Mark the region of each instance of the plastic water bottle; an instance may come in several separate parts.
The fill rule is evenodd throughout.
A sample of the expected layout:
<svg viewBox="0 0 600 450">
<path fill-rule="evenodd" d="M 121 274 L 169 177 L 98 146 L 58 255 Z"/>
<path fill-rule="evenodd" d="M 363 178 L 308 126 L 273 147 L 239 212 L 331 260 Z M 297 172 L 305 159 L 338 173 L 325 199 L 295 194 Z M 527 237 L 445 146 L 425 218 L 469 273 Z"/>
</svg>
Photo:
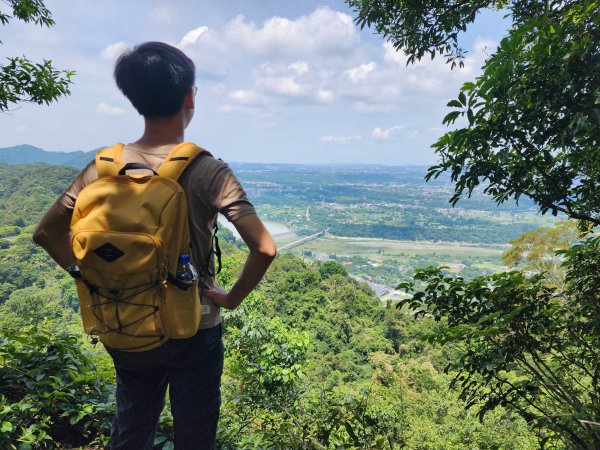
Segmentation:
<svg viewBox="0 0 600 450">
<path fill-rule="evenodd" d="M 178 282 L 178 285 L 184 289 L 191 287 L 198 278 L 198 273 L 194 266 L 190 262 L 190 255 L 187 253 L 180 255 L 176 274 L 176 278 Z"/>
</svg>

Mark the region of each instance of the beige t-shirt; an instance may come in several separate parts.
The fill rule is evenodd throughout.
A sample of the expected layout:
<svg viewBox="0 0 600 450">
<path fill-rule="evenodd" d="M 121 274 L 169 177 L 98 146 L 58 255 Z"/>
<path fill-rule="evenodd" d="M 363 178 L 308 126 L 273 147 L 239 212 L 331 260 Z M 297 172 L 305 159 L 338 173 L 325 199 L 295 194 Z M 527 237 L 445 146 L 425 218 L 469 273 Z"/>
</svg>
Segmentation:
<svg viewBox="0 0 600 450">
<path fill-rule="evenodd" d="M 214 261 L 211 255 L 211 243 L 213 228 L 217 218 L 217 213 L 221 213 L 232 223 L 246 215 L 256 213 L 254 207 L 249 201 L 244 190 L 228 165 L 224 162 L 211 156 L 209 152 L 203 152 L 190 165 L 181 176 L 179 181 L 186 193 L 189 213 L 190 232 L 194 259 L 200 266 L 200 273 L 206 272 L 206 261 L 210 259 L 211 272 L 214 272 Z M 142 146 L 138 144 L 127 144 L 123 149 L 123 158 L 125 163 L 138 162 L 145 164 L 156 170 L 175 145 L 155 147 Z M 98 178 L 95 161 L 91 161 L 80 173 L 72 184 L 56 202 L 67 211 L 72 211 L 79 192 L 86 186 Z M 210 298 L 204 297 L 203 302 L 203 313 L 200 328 L 210 328 L 219 324 L 221 320 L 220 308 L 214 304 Z M 211 276 L 206 274 L 206 283 L 212 284 Z"/>
</svg>

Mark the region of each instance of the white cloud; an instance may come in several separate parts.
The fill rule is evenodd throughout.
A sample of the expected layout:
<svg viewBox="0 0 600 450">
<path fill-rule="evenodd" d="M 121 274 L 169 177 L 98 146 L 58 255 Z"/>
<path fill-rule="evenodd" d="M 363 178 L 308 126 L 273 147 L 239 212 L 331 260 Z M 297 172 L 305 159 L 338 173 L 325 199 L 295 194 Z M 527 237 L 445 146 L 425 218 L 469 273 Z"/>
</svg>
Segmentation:
<svg viewBox="0 0 600 450">
<path fill-rule="evenodd" d="M 194 60 L 200 78 L 219 79 L 222 85 L 229 79 L 243 77 L 243 70 L 253 74 L 254 85 L 233 85 L 228 83 L 222 94 L 224 103 L 234 105 L 238 99 L 229 98 L 230 92 L 245 91 L 254 91 L 268 103 L 297 102 L 319 104 L 331 104 L 337 97 L 337 89 L 331 84 L 335 74 L 358 65 L 359 61 L 360 34 L 350 15 L 332 10 L 326 7 L 319 7 L 309 13 L 294 19 L 272 17 L 259 24 L 253 22 L 240 15 L 230 21 L 222 27 L 209 28 L 201 26 L 185 34 L 178 45 Z"/>
<path fill-rule="evenodd" d="M 313 89 L 313 87 L 307 76 L 309 71 L 307 62 L 301 61 L 285 66 L 278 64 L 266 63 L 261 65 L 255 72 L 255 82 L 257 89 L 267 94 L 273 94 L 290 97 L 308 97 Z"/>
<path fill-rule="evenodd" d="M 240 47 L 257 55 L 270 56 L 287 56 L 323 54 L 339 58 L 354 52 L 355 46 L 359 41 L 359 36 L 350 15 L 334 11 L 324 7 L 320 7 L 311 13 L 292 20 L 280 17 L 273 17 L 265 21 L 261 27 L 257 27 L 253 22 L 249 22 L 242 16 L 238 16 L 230 22 L 224 31 L 224 40 Z"/>
<path fill-rule="evenodd" d="M 409 75 L 405 80 L 416 89 L 420 91 L 429 92 L 440 92 L 445 83 L 444 84 L 445 79 L 437 74 L 435 73 L 429 73 L 422 71 L 418 74 L 413 73 Z"/>
<path fill-rule="evenodd" d="M 346 143 L 352 141 L 361 140 L 362 136 L 358 135 L 352 136 L 336 136 L 329 135 L 325 136 L 321 136 L 318 140 L 322 142 L 335 143 Z"/>
<path fill-rule="evenodd" d="M 111 61 L 118 59 L 116 58 L 129 49 L 128 45 L 124 42 L 116 42 L 118 43 L 111 44 L 104 48 L 100 54 L 102 58 Z"/>
<path fill-rule="evenodd" d="M 438 54 L 433 60 L 428 57 L 424 57 L 420 60 L 415 60 L 414 63 L 407 65 L 408 58 L 402 50 L 397 51 L 390 42 L 383 43 L 384 61 L 391 67 L 396 67 L 406 73 L 410 73 L 416 75 L 418 79 L 423 75 L 430 77 L 434 77 L 438 79 L 452 81 L 458 79 L 463 79 L 472 75 L 476 64 L 481 61 L 480 51 L 475 43 L 476 54 L 472 56 L 466 57 L 463 61 L 465 67 L 457 67 L 452 70 L 450 64 L 446 64 L 445 59 Z"/>
<path fill-rule="evenodd" d="M 294 102 L 324 104 L 332 103 L 335 98 L 335 92 L 331 89 L 322 87 L 327 76 L 321 71 L 311 71 L 309 65 L 304 61 L 298 61 L 291 64 L 264 63 L 254 71 L 254 86 L 249 89 L 241 89 L 230 91 L 227 95 L 227 101 L 235 104 L 258 105 L 263 106 L 267 105 Z"/>
<path fill-rule="evenodd" d="M 195 62 L 202 77 L 206 71 L 213 76 L 226 77 L 228 73 L 244 70 L 244 65 L 253 64 L 255 68 L 261 62 L 268 61 L 273 64 L 281 64 L 289 68 L 299 75 L 309 69 L 308 65 L 313 61 L 317 61 L 320 66 L 335 67 L 342 65 L 347 68 L 357 64 L 360 42 L 360 32 L 354 25 L 350 15 L 332 10 L 326 7 L 319 7 L 310 13 L 294 19 L 279 17 L 272 17 L 257 25 L 240 14 L 221 27 L 209 28 L 202 26 L 188 32 L 182 39 L 179 44 Z"/>
<path fill-rule="evenodd" d="M 334 91 L 319 89 L 316 94 L 316 98 L 317 102 L 322 103 L 332 103 L 335 97 Z"/>
<path fill-rule="evenodd" d="M 384 54 L 384 61 L 391 65 L 406 66 L 407 58 L 404 54 L 402 50 L 397 51 L 394 47 L 390 42 L 386 42 L 383 44 Z M 415 64 L 423 64 L 424 59 L 420 61 L 415 61 Z"/>
<path fill-rule="evenodd" d="M 371 134 L 375 139 L 382 140 L 387 140 L 391 138 L 393 133 L 396 131 L 404 128 L 404 126 L 398 125 L 397 125 L 387 129 L 384 129 L 377 127 L 373 129 Z"/>
<path fill-rule="evenodd" d="M 437 57 L 433 60 L 425 58 L 410 65 L 406 65 L 407 58 L 402 51 L 396 51 L 391 43 L 387 42 L 381 45 L 380 60 L 372 60 L 345 70 L 342 75 L 337 75 L 333 90 L 336 96 L 353 102 L 353 109 L 358 112 L 369 114 L 377 114 L 389 112 L 398 106 L 402 107 L 415 102 L 420 103 L 443 104 L 457 92 L 462 83 L 473 78 L 477 68 L 482 64 L 484 56 L 479 49 L 463 61 L 466 65 L 462 68 L 458 67 L 453 70 L 445 62 L 444 58 Z M 477 48 L 482 48 L 490 44 L 482 39 Z"/>
<path fill-rule="evenodd" d="M 238 104 L 251 105 L 260 105 L 264 104 L 266 100 L 259 94 L 253 90 L 236 90 L 228 93 L 228 99 L 233 102 Z"/>
<path fill-rule="evenodd" d="M 308 86 L 300 84 L 292 77 L 268 77 L 260 80 L 259 85 L 267 91 L 272 93 L 295 97 L 308 95 L 309 90 Z"/>
<path fill-rule="evenodd" d="M 289 65 L 288 68 L 293 71 L 296 75 L 300 76 L 306 73 L 309 69 L 308 64 L 304 61 L 298 61 L 294 63 Z"/>
<path fill-rule="evenodd" d="M 367 64 L 363 64 L 355 68 L 349 69 L 344 72 L 351 80 L 351 81 L 355 83 L 362 80 L 366 80 L 369 73 L 373 71 L 378 65 L 372 61 Z"/>
<path fill-rule="evenodd" d="M 158 5 L 147 11 L 147 15 L 151 22 L 161 25 L 169 25 L 175 23 L 176 14 L 172 9 L 167 6 L 163 5 Z"/>
<path fill-rule="evenodd" d="M 230 104 L 223 104 L 218 107 L 218 111 L 226 114 L 230 113 L 241 112 L 245 110 L 243 109 Z"/>
<path fill-rule="evenodd" d="M 187 47 L 196 43 L 200 37 L 208 31 L 208 27 L 204 26 L 200 26 L 192 30 L 185 34 L 185 35 L 180 42 L 178 46 L 182 49 Z"/>
<path fill-rule="evenodd" d="M 275 62 L 264 63 L 253 70 L 254 86 L 250 89 L 241 89 L 233 91 L 239 93 L 235 95 L 246 94 L 252 90 L 262 105 L 271 104 L 293 103 L 316 104 L 328 104 L 333 102 L 336 97 L 335 90 L 327 85 L 332 71 L 321 69 L 313 70 L 305 60 L 299 60 L 293 63 L 284 64 Z"/>
<path fill-rule="evenodd" d="M 104 103 L 100 103 L 97 108 L 97 111 L 101 113 L 102 114 L 116 116 L 125 114 L 125 112 L 122 108 L 116 107 L 112 107 Z"/>
<path fill-rule="evenodd" d="M 445 133 L 446 131 L 446 129 L 441 127 L 432 127 L 428 129 L 431 133 L 440 134 Z"/>
<path fill-rule="evenodd" d="M 273 112 L 284 105 L 297 104 L 329 105 L 334 108 L 344 103 L 358 113 L 369 114 L 383 114 L 397 111 L 413 103 L 444 104 L 453 96 L 464 81 L 471 80 L 485 58 L 481 51 L 494 43 L 482 38 L 478 39 L 472 52 L 465 60 L 465 67 L 452 70 L 443 57 L 425 58 L 407 66 L 407 58 L 402 51 L 396 51 L 390 43 L 386 42 L 374 47 L 369 43 L 361 42 L 359 31 L 348 14 L 334 11 L 326 7 L 319 7 L 310 13 L 294 19 L 273 16 L 261 23 L 255 23 L 240 15 L 220 27 L 201 26 L 185 34 L 179 45 L 195 60 L 199 78 L 218 79 L 220 92 L 213 91 L 221 98 L 221 112 L 240 112 L 241 107 L 256 107 Z M 381 139 L 390 139 L 382 130 Z"/>
</svg>

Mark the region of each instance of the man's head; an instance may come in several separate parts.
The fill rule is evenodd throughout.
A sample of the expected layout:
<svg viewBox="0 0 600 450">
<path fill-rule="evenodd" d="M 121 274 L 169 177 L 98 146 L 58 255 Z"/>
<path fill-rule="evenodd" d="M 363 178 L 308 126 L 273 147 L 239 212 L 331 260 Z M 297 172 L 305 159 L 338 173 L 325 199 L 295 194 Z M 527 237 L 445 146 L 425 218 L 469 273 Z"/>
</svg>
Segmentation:
<svg viewBox="0 0 600 450">
<path fill-rule="evenodd" d="M 137 46 L 121 55 L 117 60 L 114 72 L 114 76 L 118 87 L 131 102 L 138 112 L 147 119 L 154 119 L 174 116 L 181 110 L 185 99 L 194 85 L 195 79 L 195 66 L 191 59 L 178 49 L 165 43 L 157 42 L 147 42 Z"/>
</svg>

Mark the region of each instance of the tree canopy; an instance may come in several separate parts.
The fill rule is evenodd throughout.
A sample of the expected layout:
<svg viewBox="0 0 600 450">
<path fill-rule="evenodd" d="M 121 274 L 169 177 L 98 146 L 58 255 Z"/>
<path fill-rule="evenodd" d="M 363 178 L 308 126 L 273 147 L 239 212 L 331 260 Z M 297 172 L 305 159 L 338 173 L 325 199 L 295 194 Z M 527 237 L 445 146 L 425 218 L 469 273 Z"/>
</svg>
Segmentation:
<svg viewBox="0 0 600 450">
<path fill-rule="evenodd" d="M 452 205 L 481 187 L 499 203 L 530 197 L 542 213 L 562 214 L 579 221 L 580 230 L 589 234 L 572 234 L 570 238 L 555 241 L 547 230 L 513 242 L 513 252 L 507 255 L 507 262 L 512 265 L 522 256 L 553 263 L 469 280 L 448 276 L 441 267 L 417 270 L 414 281 L 400 285 L 414 294 L 406 302 L 416 316 L 434 317 L 442 326 L 428 337 L 433 342 L 457 345 L 460 355 L 446 366 L 467 405 L 478 408 L 481 417 L 500 404 L 517 413 L 540 430 L 541 445 L 562 443 L 569 448 L 600 449 L 600 302 L 598 298 L 600 239 L 592 231 L 600 222 L 600 146 L 600 2 L 593 0 L 544 1 L 530 0 L 495 1 L 429 0 L 421 3 L 410 0 L 348 0 L 361 26 L 370 26 L 409 56 L 409 64 L 427 55 L 443 54 L 452 66 L 459 64 L 465 53 L 459 44 L 459 36 L 484 8 L 504 9 L 513 22 L 494 53 L 489 56 L 479 77 L 463 85 L 443 123 L 455 126 L 432 145 L 440 160 L 428 170 L 427 180 L 448 172 L 454 184 Z M 555 255 L 544 246 L 545 242 L 559 252 Z M 559 261 L 562 270 L 549 274 Z"/>
<path fill-rule="evenodd" d="M 600 188 L 598 184 L 600 153 L 600 3 L 592 0 L 548 1 L 455 1 L 433 0 L 418 2 L 407 0 L 347 0 L 358 13 L 357 22 L 362 26 L 369 25 L 409 56 L 409 64 L 427 55 L 444 54 L 453 65 L 466 54 L 459 44 L 459 36 L 484 8 L 507 8 L 513 23 L 495 52 L 486 60 L 482 75 L 473 82 L 465 83 L 456 99 L 447 104 L 453 109 L 443 120 L 450 126 L 461 116 L 467 119 L 467 125 L 446 133 L 433 145 L 440 162 L 429 170 L 428 179 L 448 171 L 455 183 L 454 203 L 481 185 L 499 203 L 525 196 L 534 199 L 542 212 L 563 213 L 596 225 L 600 223 Z"/>
<path fill-rule="evenodd" d="M 66 70 L 58 70 L 54 68 L 51 61 L 46 59 L 41 62 L 34 62 L 24 56 L 7 57 L 8 63 L 0 66 L 0 112 L 9 110 L 11 106 L 23 102 L 29 102 L 46 105 L 59 98 L 70 94 L 69 88 L 74 71 Z M 13 19 L 21 20 L 27 23 L 32 23 L 36 25 L 50 27 L 55 24 L 50 11 L 46 7 L 42 0 L 7 0 L 5 1 L 12 11 L 12 15 L 6 12 L 0 11 L 0 24 L 5 26 Z"/>
</svg>

